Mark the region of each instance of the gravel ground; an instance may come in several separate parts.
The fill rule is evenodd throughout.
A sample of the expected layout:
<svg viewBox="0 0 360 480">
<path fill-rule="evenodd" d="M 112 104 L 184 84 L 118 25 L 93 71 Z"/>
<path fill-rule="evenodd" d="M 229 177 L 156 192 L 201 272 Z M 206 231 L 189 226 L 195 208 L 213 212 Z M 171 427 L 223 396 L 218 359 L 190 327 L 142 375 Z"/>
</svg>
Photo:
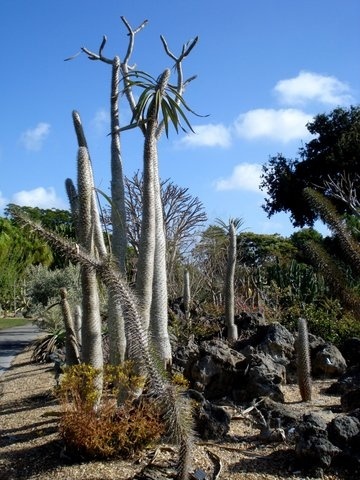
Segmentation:
<svg viewBox="0 0 360 480">
<path fill-rule="evenodd" d="M 151 464 L 154 469 L 161 468 L 163 473 L 161 479 L 172 478 L 170 468 L 176 459 L 177 454 L 175 447 L 163 445 L 145 450 L 140 456 L 130 460 L 93 461 L 85 463 L 74 463 L 63 454 L 62 443 L 57 432 L 57 421 L 59 413 L 59 407 L 52 393 L 55 383 L 51 365 L 38 365 L 30 362 L 31 351 L 27 350 L 17 356 L 10 369 L 0 379 L 0 480 L 127 480 L 134 479 L 145 466 Z M 306 478 L 298 470 L 292 444 L 286 441 L 279 443 L 265 443 L 261 441 L 258 429 L 249 421 L 247 416 L 238 411 L 233 411 L 233 418 L 231 422 L 231 429 L 225 443 L 197 442 L 194 448 L 194 472 L 198 472 L 193 478 L 201 478 L 200 473 L 205 471 L 208 479 L 226 480 L 293 479 L 302 480 Z M 318 381 L 314 383 L 314 400 L 307 404 L 301 403 L 297 386 L 291 385 L 284 387 L 286 403 L 300 415 L 306 412 L 314 411 L 321 412 L 330 418 L 332 414 L 328 407 L 340 407 L 339 398 L 322 394 L 322 389 L 329 385 L 332 381 Z M 324 480 L 343 479 L 356 479 L 350 472 L 331 472 L 324 474 Z"/>
</svg>

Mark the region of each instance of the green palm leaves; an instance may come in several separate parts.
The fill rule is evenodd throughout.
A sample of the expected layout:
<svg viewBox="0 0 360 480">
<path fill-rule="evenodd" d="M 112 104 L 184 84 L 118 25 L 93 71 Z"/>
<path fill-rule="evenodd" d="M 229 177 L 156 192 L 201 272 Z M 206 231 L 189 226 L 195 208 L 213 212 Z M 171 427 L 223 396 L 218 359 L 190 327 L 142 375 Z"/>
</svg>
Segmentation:
<svg viewBox="0 0 360 480">
<path fill-rule="evenodd" d="M 189 112 L 197 116 L 201 116 L 194 112 L 186 103 L 182 96 L 178 93 L 177 87 L 168 83 L 171 73 L 170 69 L 166 69 L 157 79 L 142 71 L 135 71 L 128 74 L 123 80 L 125 85 L 123 92 L 130 88 L 140 88 L 142 91 L 136 104 L 130 124 L 120 129 L 120 131 L 128 130 L 136 127 L 140 127 L 146 129 L 147 123 L 151 120 L 155 120 L 164 124 L 165 131 L 167 137 L 169 130 L 169 125 L 173 125 L 177 133 L 180 129 L 186 132 L 186 129 L 183 124 L 194 133 L 194 131 L 185 113 Z"/>
</svg>

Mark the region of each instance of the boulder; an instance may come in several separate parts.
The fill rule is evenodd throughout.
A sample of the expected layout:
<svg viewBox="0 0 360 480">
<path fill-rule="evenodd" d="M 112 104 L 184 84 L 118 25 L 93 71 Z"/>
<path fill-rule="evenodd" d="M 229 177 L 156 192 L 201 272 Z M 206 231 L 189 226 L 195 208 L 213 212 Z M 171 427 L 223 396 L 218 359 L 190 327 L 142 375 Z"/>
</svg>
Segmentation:
<svg viewBox="0 0 360 480">
<path fill-rule="evenodd" d="M 295 428 L 301 419 L 302 415 L 295 410 L 291 404 L 287 404 L 276 402 L 271 399 L 267 397 L 256 407 L 262 412 L 264 418 L 268 419 L 269 426 L 273 428 L 279 427 L 283 428 L 287 432 Z"/>
<path fill-rule="evenodd" d="M 360 409 L 360 387 L 349 390 L 341 395 L 341 406 L 343 411 L 346 412 L 352 412 L 355 410 Z"/>
<path fill-rule="evenodd" d="M 174 371 L 178 371 L 182 373 L 186 378 L 190 378 L 190 373 L 194 364 L 197 360 L 199 356 L 199 347 L 194 340 L 193 336 L 191 336 L 187 344 L 178 346 L 173 354 L 172 363 L 172 367 Z"/>
<path fill-rule="evenodd" d="M 284 366 L 274 361 L 270 355 L 260 353 L 256 354 L 251 354 L 246 360 L 245 369 L 241 381 L 233 391 L 233 399 L 237 402 L 241 403 L 250 401 L 256 398 L 263 397 L 268 397 L 277 402 L 284 402 L 284 397 L 280 387 L 286 380 L 286 370 Z"/>
<path fill-rule="evenodd" d="M 355 366 L 360 367 L 360 338 L 356 337 L 352 337 L 345 340 L 342 344 L 340 349 L 344 357 L 348 367 Z"/>
<path fill-rule="evenodd" d="M 206 400 L 202 394 L 194 390 L 189 390 L 188 395 L 191 399 L 195 400 L 194 417 L 197 436 L 198 434 L 202 440 L 214 440 L 218 441 L 223 440 L 228 433 L 230 428 L 230 422 L 231 418 L 229 413 L 223 408 L 213 404 Z"/>
<path fill-rule="evenodd" d="M 285 327 L 278 323 L 272 323 L 272 324 L 260 327 L 259 332 L 259 336 L 262 337 L 257 347 L 259 351 L 269 355 L 276 361 L 284 365 L 287 365 L 294 354 L 294 348 L 295 338 Z"/>
<path fill-rule="evenodd" d="M 331 378 L 338 377 L 346 371 L 347 366 L 346 362 L 339 349 L 334 345 L 330 343 L 324 343 L 311 352 L 311 356 L 312 372 L 314 376 L 319 376 L 323 378 Z"/>
<path fill-rule="evenodd" d="M 354 366 L 349 368 L 328 388 L 327 393 L 332 394 L 338 395 L 342 395 L 346 393 L 355 389 L 360 388 L 360 369 L 356 366 Z"/>
<path fill-rule="evenodd" d="M 245 358 L 242 354 L 234 350 L 225 342 L 218 339 L 209 341 L 201 342 L 199 349 L 199 354 L 197 359 L 192 366 L 189 378 L 192 388 L 203 393 L 206 399 L 211 400 L 222 398 L 227 396 L 231 398 L 234 388 L 240 384 Z"/>
<path fill-rule="evenodd" d="M 341 452 L 339 448 L 330 442 L 328 438 L 327 425 L 326 421 L 321 416 L 314 413 L 309 414 L 304 416 L 302 422 L 296 427 L 296 439 L 295 452 L 300 464 L 304 466 L 304 464 L 309 471 L 319 471 L 319 470 L 330 466 L 333 458 Z"/>
<path fill-rule="evenodd" d="M 352 447 L 357 440 L 360 434 L 360 421 L 356 418 L 351 416 L 345 415 L 339 415 L 332 420 L 327 427 L 328 437 L 331 442 L 342 450 L 346 450 Z"/>
</svg>

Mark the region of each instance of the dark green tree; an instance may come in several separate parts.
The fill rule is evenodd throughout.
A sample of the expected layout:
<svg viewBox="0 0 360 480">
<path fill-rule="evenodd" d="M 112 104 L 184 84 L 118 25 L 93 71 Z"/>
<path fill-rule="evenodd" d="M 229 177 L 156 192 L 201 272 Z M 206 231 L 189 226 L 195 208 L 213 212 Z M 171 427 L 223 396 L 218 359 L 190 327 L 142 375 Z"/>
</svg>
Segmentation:
<svg viewBox="0 0 360 480">
<path fill-rule="evenodd" d="M 327 197 L 331 197 L 339 213 L 351 212 L 350 205 L 340 199 L 334 197 L 331 182 L 337 184 L 340 179 L 347 176 L 353 179 L 353 188 L 358 192 L 360 187 L 360 180 L 358 174 L 360 170 L 360 106 L 352 106 L 348 109 L 338 108 L 327 114 L 319 114 L 307 126 L 308 131 L 315 137 L 299 150 L 299 158 L 293 159 L 287 159 L 281 154 L 271 157 L 263 167 L 261 188 L 266 191 L 268 196 L 263 207 L 269 217 L 278 212 L 288 212 L 294 227 L 312 226 L 320 215 L 310 202 L 305 202 L 302 194 L 305 187 L 310 187 L 321 192 Z"/>
<path fill-rule="evenodd" d="M 75 239 L 75 232 L 73 220 L 70 211 L 66 210 L 51 208 L 53 209 L 42 209 L 38 207 L 21 206 L 20 209 L 26 215 L 33 220 L 41 223 L 46 228 L 67 238 L 71 239 Z M 62 268 L 68 264 L 67 260 L 56 252 L 56 250 L 52 250 L 52 262 L 49 264 L 51 268 Z M 10 211 L 12 206 L 10 203 L 4 211 L 6 217 L 11 220 L 11 215 Z M 38 240 L 37 245 L 41 244 L 45 245 L 43 240 Z M 50 252 L 50 247 L 46 247 Z"/>
<path fill-rule="evenodd" d="M 258 234 L 251 232 L 241 232 L 238 236 L 238 248 L 242 264 L 251 267 L 265 266 L 276 262 L 283 263 L 287 262 L 296 255 L 296 247 L 291 240 L 291 239 L 283 237 L 278 234 Z"/>
<path fill-rule="evenodd" d="M 36 265 L 40 264 L 47 265 L 51 264 L 53 257 L 50 247 L 42 240 L 30 232 L 28 228 L 23 229 L 14 224 L 11 219 L 0 218 L 0 306 L 5 311 L 10 309 L 15 310 L 22 308 L 24 299 L 20 293 L 22 289 L 21 282 L 24 277 L 27 268 L 31 265 Z"/>
</svg>

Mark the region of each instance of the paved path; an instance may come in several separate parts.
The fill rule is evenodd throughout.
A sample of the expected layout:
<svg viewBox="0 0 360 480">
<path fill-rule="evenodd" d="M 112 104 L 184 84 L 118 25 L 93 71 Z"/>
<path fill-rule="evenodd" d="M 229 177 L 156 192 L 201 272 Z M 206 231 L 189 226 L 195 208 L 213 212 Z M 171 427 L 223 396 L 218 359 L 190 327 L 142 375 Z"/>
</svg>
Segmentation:
<svg viewBox="0 0 360 480">
<path fill-rule="evenodd" d="M 15 356 L 19 353 L 34 340 L 38 337 L 41 332 L 39 328 L 30 323 L 26 325 L 0 330 L 0 377 L 10 366 Z"/>
</svg>

